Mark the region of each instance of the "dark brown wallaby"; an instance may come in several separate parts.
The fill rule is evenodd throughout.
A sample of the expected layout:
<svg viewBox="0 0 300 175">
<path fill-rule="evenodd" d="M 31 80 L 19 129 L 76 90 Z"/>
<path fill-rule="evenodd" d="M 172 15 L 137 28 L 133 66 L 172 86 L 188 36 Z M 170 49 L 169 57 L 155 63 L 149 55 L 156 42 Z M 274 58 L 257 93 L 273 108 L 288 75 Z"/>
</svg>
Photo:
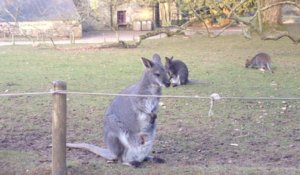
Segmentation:
<svg viewBox="0 0 300 175">
<path fill-rule="evenodd" d="M 209 82 L 204 81 L 190 80 L 189 77 L 189 71 L 187 66 L 182 60 L 176 59 L 178 60 L 173 60 L 173 56 L 169 58 L 167 57 L 165 57 L 166 60 L 165 64 L 165 68 L 168 74 L 173 87 L 180 85 L 193 84 L 206 84 Z"/>
</svg>

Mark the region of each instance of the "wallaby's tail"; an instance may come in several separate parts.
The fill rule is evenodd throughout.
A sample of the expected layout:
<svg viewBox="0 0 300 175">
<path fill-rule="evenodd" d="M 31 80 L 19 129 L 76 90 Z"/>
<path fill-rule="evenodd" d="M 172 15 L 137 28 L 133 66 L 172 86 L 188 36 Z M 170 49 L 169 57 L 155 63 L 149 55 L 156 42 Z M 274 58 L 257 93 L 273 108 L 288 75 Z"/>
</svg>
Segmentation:
<svg viewBox="0 0 300 175">
<path fill-rule="evenodd" d="M 70 148 L 78 148 L 87 150 L 96 154 L 106 159 L 111 160 L 115 160 L 116 158 L 116 156 L 111 153 L 108 149 L 102 148 L 91 144 L 83 143 L 67 143 L 66 146 Z"/>
<path fill-rule="evenodd" d="M 210 82 L 206 81 L 190 80 L 188 80 L 188 84 L 210 84 Z"/>
</svg>

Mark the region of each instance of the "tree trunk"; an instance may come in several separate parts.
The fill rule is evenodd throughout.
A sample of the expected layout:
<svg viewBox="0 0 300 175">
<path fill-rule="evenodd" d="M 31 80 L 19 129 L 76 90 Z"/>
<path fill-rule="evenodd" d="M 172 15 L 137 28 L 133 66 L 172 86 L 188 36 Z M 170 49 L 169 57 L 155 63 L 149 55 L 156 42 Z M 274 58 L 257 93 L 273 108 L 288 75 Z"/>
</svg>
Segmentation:
<svg viewBox="0 0 300 175">
<path fill-rule="evenodd" d="M 281 5 L 276 5 L 278 6 L 274 6 L 263 11 L 262 12 L 262 20 L 263 24 L 265 24 L 273 26 L 275 25 L 276 26 L 280 24 L 281 24 Z M 261 0 L 262 2 L 262 7 L 270 6 L 270 5 L 278 3 L 284 1 L 282 0 Z"/>
</svg>

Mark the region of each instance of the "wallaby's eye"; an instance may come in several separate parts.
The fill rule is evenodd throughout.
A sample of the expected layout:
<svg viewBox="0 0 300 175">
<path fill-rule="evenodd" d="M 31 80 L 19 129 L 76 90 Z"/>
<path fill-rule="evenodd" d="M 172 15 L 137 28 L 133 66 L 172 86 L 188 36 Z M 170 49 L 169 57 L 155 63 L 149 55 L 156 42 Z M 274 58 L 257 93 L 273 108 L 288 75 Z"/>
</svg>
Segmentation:
<svg viewBox="0 0 300 175">
<path fill-rule="evenodd" d="M 160 76 L 160 73 L 154 73 L 155 76 L 158 77 Z"/>
</svg>

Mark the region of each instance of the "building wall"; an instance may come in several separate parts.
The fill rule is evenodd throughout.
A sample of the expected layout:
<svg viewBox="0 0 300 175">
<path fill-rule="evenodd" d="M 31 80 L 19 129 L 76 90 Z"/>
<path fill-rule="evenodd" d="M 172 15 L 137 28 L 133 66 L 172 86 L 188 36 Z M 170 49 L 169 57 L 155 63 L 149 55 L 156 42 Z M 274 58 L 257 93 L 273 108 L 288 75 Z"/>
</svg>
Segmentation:
<svg viewBox="0 0 300 175">
<path fill-rule="evenodd" d="M 153 25 L 154 19 L 154 8 L 152 7 L 145 6 L 141 6 L 136 3 L 125 3 L 127 4 L 120 5 L 113 9 L 113 16 L 112 14 L 113 20 L 113 27 L 114 25 L 117 29 L 119 27 L 117 21 L 117 15 L 118 11 L 126 11 L 126 21 L 127 25 L 126 28 L 129 29 L 133 29 L 135 24 L 138 22 L 142 24 L 142 22 L 151 22 Z"/>
<path fill-rule="evenodd" d="M 83 31 L 102 30 L 122 29 L 131 30 L 140 30 L 137 28 L 141 28 L 141 30 L 149 30 L 153 29 L 155 25 L 161 26 L 157 23 L 163 24 L 163 26 L 167 26 L 171 25 L 171 21 L 178 20 L 178 13 L 177 8 L 175 2 L 172 1 L 164 3 L 160 3 L 159 6 L 152 5 L 146 4 L 148 5 L 142 5 L 135 2 L 123 3 L 116 5 L 112 4 L 108 1 L 99 0 L 95 5 L 95 1 L 93 1 L 93 6 L 97 6 L 99 7 L 96 9 L 93 7 L 95 11 L 95 15 L 97 16 L 98 20 L 92 18 L 88 18 L 82 23 Z M 126 11 L 125 23 L 118 25 L 118 11 Z M 146 25 L 148 27 L 142 27 Z"/>
</svg>

